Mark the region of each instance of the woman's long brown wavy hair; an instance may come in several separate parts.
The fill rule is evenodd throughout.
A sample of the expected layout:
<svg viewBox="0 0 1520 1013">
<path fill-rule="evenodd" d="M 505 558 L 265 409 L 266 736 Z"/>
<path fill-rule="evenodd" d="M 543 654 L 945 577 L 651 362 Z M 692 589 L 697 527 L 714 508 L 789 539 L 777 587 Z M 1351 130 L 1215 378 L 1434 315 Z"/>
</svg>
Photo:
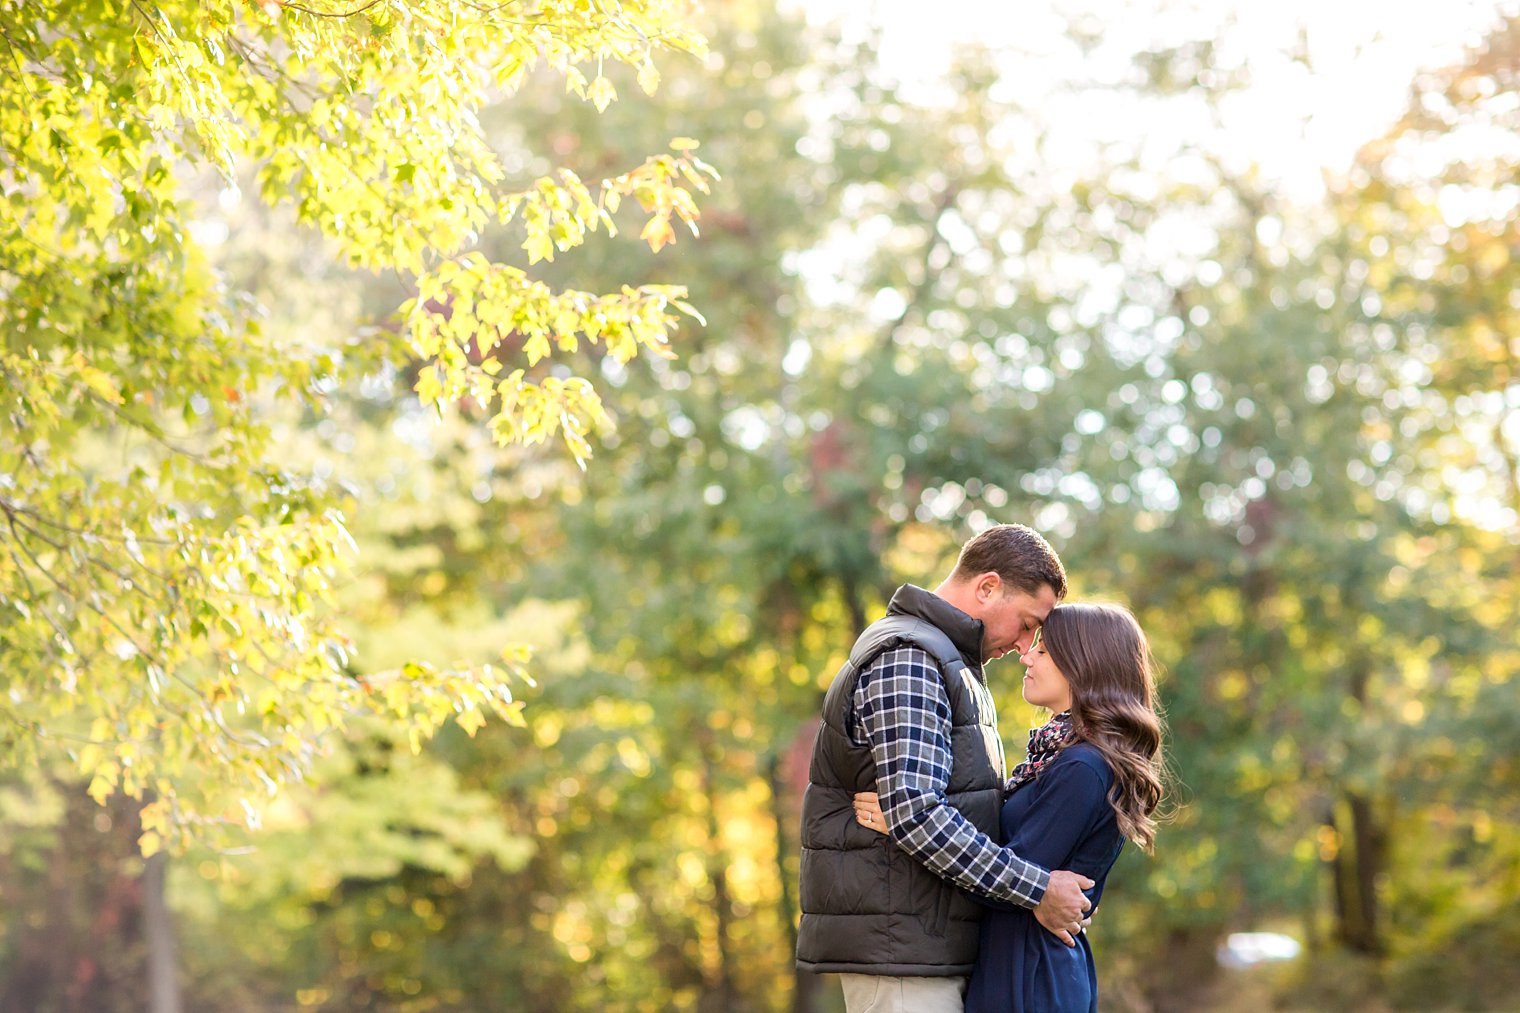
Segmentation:
<svg viewBox="0 0 1520 1013">
<path fill-rule="evenodd" d="M 1073 739 L 1088 743 L 1100 752 L 1116 776 L 1109 796 L 1121 833 L 1147 853 L 1151 852 L 1157 828 L 1154 815 L 1165 793 L 1162 750 L 1163 724 L 1157 707 L 1152 661 L 1144 633 L 1129 610 L 1115 604 L 1063 604 L 1052 610 L 1041 628 L 1040 641 L 1071 686 Z"/>
</svg>

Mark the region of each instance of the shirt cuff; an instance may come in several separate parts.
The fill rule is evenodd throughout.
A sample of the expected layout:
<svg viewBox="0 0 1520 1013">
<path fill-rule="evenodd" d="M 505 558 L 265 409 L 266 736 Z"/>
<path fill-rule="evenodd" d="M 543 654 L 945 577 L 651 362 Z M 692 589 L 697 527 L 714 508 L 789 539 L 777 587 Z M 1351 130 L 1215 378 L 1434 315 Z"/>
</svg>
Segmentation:
<svg viewBox="0 0 1520 1013">
<path fill-rule="evenodd" d="M 1032 866 L 1036 871 L 1033 886 L 1026 892 L 1025 897 L 1031 910 L 1039 906 L 1048 887 L 1051 873 L 1039 866 Z"/>
</svg>

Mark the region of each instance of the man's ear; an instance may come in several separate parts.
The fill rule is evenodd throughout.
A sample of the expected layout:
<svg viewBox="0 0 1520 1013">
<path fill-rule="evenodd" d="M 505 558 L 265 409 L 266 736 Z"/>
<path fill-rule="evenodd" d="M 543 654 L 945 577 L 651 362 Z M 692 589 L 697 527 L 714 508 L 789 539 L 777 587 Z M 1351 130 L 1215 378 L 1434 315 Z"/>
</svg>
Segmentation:
<svg viewBox="0 0 1520 1013">
<path fill-rule="evenodd" d="M 1001 588 L 1002 581 L 999 574 L 994 571 L 990 571 L 979 576 L 976 585 L 977 599 L 982 602 L 990 601 Z"/>
</svg>

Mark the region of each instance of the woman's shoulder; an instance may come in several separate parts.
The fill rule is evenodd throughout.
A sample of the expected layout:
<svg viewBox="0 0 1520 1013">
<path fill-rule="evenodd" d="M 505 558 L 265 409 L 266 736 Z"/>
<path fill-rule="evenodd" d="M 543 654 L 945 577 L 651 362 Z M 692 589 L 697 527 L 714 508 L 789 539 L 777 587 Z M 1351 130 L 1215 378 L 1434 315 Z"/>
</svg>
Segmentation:
<svg viewBox="0 0 1520 1013">
<path fill-rule="evenodd" d="M 1052 770 L 1058 766 L 1079 765 L 1089 769 L 1106 785 L 1113 780 L 1113 771 L 1101 752 L 1089 743 L 1078 741 L 1064 748 L 1051 763 Z"/>
</svg>

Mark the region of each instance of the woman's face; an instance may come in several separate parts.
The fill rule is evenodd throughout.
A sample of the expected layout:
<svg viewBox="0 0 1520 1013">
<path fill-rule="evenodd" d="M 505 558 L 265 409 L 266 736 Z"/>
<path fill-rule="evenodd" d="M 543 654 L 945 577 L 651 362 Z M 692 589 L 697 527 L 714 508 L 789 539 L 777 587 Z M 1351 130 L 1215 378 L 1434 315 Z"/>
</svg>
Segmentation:
<svg viewBox="0 0 1520 1013">
<path fill-rule="evenodd" d="M 1071 690 L 1067 679 L 1048 654 L 1040 637 L 1036 636 L 1029 649 L 1020 655 L 1020 660 L 1027 667 L 1022 686 L 1022 697 L 1030 704 L 1045 708 L 1056 714 L 1071 708 Z"/>
</svg>

